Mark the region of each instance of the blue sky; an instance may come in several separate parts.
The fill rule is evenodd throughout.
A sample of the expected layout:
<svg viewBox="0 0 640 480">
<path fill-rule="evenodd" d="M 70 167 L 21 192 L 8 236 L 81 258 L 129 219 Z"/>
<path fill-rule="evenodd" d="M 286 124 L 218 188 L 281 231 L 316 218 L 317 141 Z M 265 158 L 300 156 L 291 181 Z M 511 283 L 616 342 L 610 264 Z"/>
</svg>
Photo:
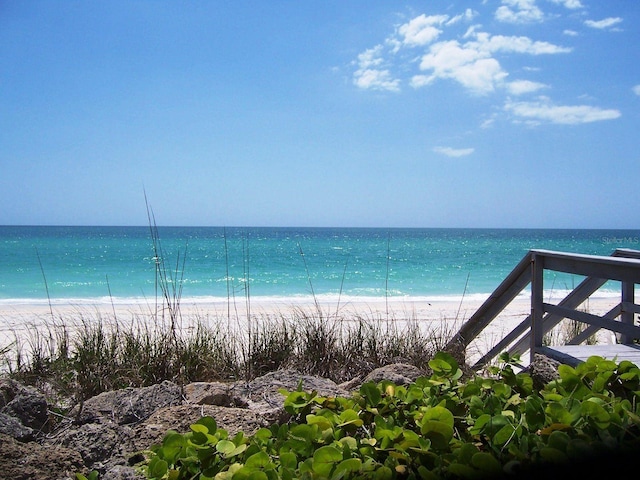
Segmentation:
<svg viewBox="0 0 640 480">
<path fill-rule="evenodd" d="M 421 227 L 639 228 L 638 180 L 640 176 L 640 4 L 632 0 L 351 1 L 347 0 L 283 1 L 36 1 L 0 1 L 0 224 L 111 225 L 146 225 L 145 191 L 159 225 Z"/>
</svg>

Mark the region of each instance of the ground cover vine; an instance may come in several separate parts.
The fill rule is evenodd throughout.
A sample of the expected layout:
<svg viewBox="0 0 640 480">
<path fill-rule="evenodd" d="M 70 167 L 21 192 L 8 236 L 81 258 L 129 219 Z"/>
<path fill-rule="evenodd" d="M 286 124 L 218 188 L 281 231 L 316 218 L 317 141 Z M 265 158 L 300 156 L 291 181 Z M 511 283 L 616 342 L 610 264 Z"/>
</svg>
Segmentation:
<svg viewBox="0 0 640 480">
<path fill-rule="evenodd" d="M 638 448 L 640 432 L 640 369 L 628 360 L 619 363 L 594 356 L 576 367 L 560 365 L 558 378 L 536 391 L 528 373 L 514 373 L 515 360 L 503 353 L 500 365 L 493 367 L 488 376 L 463 379 L 461 369 L 452 356 L 440 351 L 429 363 L 432 374 L 403 387 L 387 381 L 363 384 L 351 397 L 325 397 L 303 390 L 303 384 L 294 392 L 281 391 L 285 395 L 284 408 L 292 416 L 287 423 L 259 429 L 253 436 L 240 432 L 232 437 L 210 417 L 203 417 L 185 433 L 168 431 L 161 444 L 151 448 L 141 468 L 148 479 L 253 480 L 299 479 L 492 478 L 499 475 L 516 475 L 533 466 L 551 463 L 562 464 L 583 459 L 595 453 Z"/>
</svg>

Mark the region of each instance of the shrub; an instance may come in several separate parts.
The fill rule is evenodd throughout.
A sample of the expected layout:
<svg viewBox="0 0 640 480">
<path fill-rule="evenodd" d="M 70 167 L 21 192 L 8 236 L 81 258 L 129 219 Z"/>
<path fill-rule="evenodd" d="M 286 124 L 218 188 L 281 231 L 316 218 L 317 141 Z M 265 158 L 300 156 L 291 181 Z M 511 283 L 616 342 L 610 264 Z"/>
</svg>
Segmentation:
<svg viewBox="0 0 640 480">
<path fill-rule="evenodd" d="M 350 398 L 321 397 L 314 392 L 297 391 L 287 392 L 284 407 L 292 416 L 289 423 L 263 428 L 250 437 L 241 432 L 231 437 L 210 417 L 203 417 L 186 433 L 168 432 L 162 443 L 151 448 L 141 470 L 151 479 L 265 479 L 472 478 L 523 473 L 535 466 L 550 464 L 560 465 L 578 461 L 602 450 L 612 452 L 634 446 L 640 433 L 639 368 L 629 362 L 614 363 L 596 356 L 575 368 L 561 366 L 559 379 L 548 384 L 541 391 L 534 391 L 531 377 L 526 373 L 514 373 L 507 355 L 489 378 L 477 376 L 462 382 L 462 373 L 455 359 L 446 353 L 439 353 L 428 363 L 434 373 L 407 386 L 399 386 L 387 381 L 363 384 Z"/>
</svg>

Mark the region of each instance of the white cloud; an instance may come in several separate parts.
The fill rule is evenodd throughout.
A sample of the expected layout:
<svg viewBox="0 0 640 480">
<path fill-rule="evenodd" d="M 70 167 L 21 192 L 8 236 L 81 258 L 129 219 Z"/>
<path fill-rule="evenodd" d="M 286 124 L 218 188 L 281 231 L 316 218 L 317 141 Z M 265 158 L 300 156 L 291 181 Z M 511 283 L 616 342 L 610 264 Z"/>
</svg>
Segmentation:
<svg viewBox="0 0 640 480">
<path fill-rule="evenodd" d="M 463 14 L 457 15 L 453 17 L 449 20 L 446 22 L 446 26 L 449 26 L 457 23 L 463 20 L 470 21 L 478 15 L 478 12 L 475 11 L 469 8 L 468 7 Z"/>
<path fill-rule="evenodd" d="M 507 102 L 505 109 L 511 112 L 516 116 L 535 123 L 546 122 L 557 124 L 565 124 L 570 125 L 587 123 L 606 120 L 612 120 L 620 117 L 621 113 L 617 110 L 611 109 L 603 109 L 586 105 L 566 106 L 559 106 L 551 104 L 547 99 L 543 98 L 539 101 L 531 102 Z"/>
<path fill-rule="evenodd" d="M 382 51 L 382 45 L 378 45 L 370 49 L 368 49 L 364 52 L 358 55 L 358 64 L 359 68 L 364 69 L 370 68 L 376 66 L 381 65 L 383 61 L 381 57 Z"/>
<path fill-rule="evenodd" d="M 410 81 L 410 85 L 415 88 L 418 88 L 426 86 L 430 84 L 435 80 L 435 76 L 431 75 L 432 76 L 422 75 L 414 75 L 411 79 Z"/>
<path fill-rule="evenodd" d="M 569 29 L 565 29 L 563 32 L 564 35 L 571 36 L 578 36 L 578 32 Z"/>
<path fill-rule="evenodd" d="M 640 96 L 640 84 L 636 85 L 635 85 L 632 89 L 635 94 L 639 96 Z"/>
<path fill-rule="evenodd" d="M 499 52 L 518 53 L 536 55 L 566 53 L 572 50 L 546 42 L 533 41 L 527 37 L 501 36 L 502 35 L 491 36 L 487 33 L 470 29 L 465 36 L 475 39 L 462 44 L 455 40 L 439 42 L 431 45 L 428 52 L 421 59 L 419 66 L 421 71 L 432 73 L 416 76 L 412 80 L 410 85 L 417 87 L 428 85 L 438 78 L 451 79 L 456 81 L 474 93 L 482 95 L 493 92 L 496 88 L 502 85 L 508 74 L 492 55 Z M 517 83 L 511 87 L 515 89 L 533 88 L 534 82 L 527 84 Z"/>
<path fill-rule="evenodd" d="M 421 46 L 426 45 L 434 41 L 443 31 L 435 26 L 443 25 L 449 18 L 447 15 L 441 15 L 427 16 L 423 14 L 399 27 L 398 32 L 403 38 L 402 43 L 411 46 Z"/>
<path fill-rule="evenodd" d="M 553 3 L 562 5 L 568 9 L 577 9 L 584 8 L 584 6 L 582 5 L 580 0 L 548 0 Z"/>
<path fill-rule="evenodd" d="M 485 94 L 493 91 L 496 84 L 503 80 L 507 75 L 502 69 L 498 61 L 490 57 L 488 53 L 477 49 L 461 46 L 457 41 L 441 42 L 433 45 L 428 53 L 423 56 L 420 63 L 420 70 L 431 70 L 433 73 L 424 79 L 424 84 L 430 83 L 434 78 L 442 78 L 453 79 L 473 92 L 479 94 Z"/>
<path fill-rule="evenodd" d="M 548 87 L 547 85 L 541 83 L 525 80 L 517 80 L 510 82 L 506 83 L 505 86 L 508 92 L 514 95 L 518 95 L 535 92 Z"/>
<path fill-rule="evenodd" d="M 498 8 L 495 13 L 495 17 L 498 21 L 517 24 L 528 23 L 533 23 L 542 21 L 544 16 L 542 11 L 537 7 L 534 0 L 502 0 L 503 5 Z"/>
<path fill-rule="evenodd" d="M 609 17 L 598 21 L 588 20 L 587 19 L 584 23 L 586 26 L 597 29 L 606 29 L 614 26 L 623 21 L 623 19 L 619 17 Z"/>
<path fill-rule="evenodd" d="M 382 68 L 383 60 L 381 56 L 383 49 L 381 45 L 367 50 L 359 55 L 357 62 L 358 68 L 354 73 L 354 84 L 360 88 L 378 90 L 399 91 L 400 79 L 394 79 L 388 69 Z"/>
<path fill-rule="evenodd" d="M 548 42 L 538 41 L 533 41 L 529 38 L 524 36 L 514 36 L 490 35 L 484 32 L 480 32 L 476 34 L 477 42 L 471 42 L 466 45 L 491 52 L 510 52 L 530 54 L 534 55 L 568 53 L 573 49 L 566 47 L 561 47 Z"/>
<path fill-rule="evenodd" d="M 473 153 L 475 149 L 473 148 L 469 148 L 457 149 L 450 147 L 445 147 L 437 146 L 439 147 L 434 147 L 433 151 L 437 153 L 445 155 L 451 157 L 460 157 L 467 156 Z"/>
</svg>

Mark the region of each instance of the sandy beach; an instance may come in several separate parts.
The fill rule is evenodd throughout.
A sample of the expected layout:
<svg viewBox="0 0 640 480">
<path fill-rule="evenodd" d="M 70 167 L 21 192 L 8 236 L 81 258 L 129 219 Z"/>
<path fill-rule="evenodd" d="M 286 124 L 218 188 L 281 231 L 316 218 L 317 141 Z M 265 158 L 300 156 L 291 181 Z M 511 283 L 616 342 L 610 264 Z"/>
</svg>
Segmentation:
<svg viewBox="0 0 640 480">
<path fill-rule="evenodd" d="M 314 312 L 320 309 L 325 319 L 338 318 L 344 321 L 363 319 L 385 323 L 392 322 L 400 328 L 409 321 L 415 322 L 425 332 L 453 335 L 477 310 L 487 298 L 478 296 L 470 298 L 386 298 L 361 300 L 353 299 L 342 302 L 301 299 L 293 297 L 276 300 L 253 298 L 248 306 L 243 300 L 232 304 L 226 301 L 206 302 L 183 299 L 180 304 L 180 328 L 187 333 L 198 321 L 207 325 L 233 325 L 241 330 L 248 314 L 254 319 L 295 318 L 295 312 Z M 120 303 L 85 303 L 62 301 L 57 301 L 50 303 L 0 303 L 0 349 L 14 343 L 17 339 L 26 346 L 36 338 L 46 338 L 57 327 L 63 326 L 70 332 L 88 323 L 99 321 L 106 325 L 132 326 L 150 322 L 155 318 L 163 318 L 163 310 L 150 302 Z M 530 309 L 530 299 L 527 295 L 516 297 L 481 333 L 467 348 L 467 362 L 472 363 L 489 350 L 517 325 L 528 316 Z M 620 301 L 614 297 L 596 297 L 581 307 L 595 314 L 604 314 Z M 601 332 L 598 336 L 598 343 L 608 343 L 612 341 L 610 332 Z M 170 316 L 165 309 L 164 317 L 167 322 Z M 550 298 L 554 304 L 561 299 Z"/>
</svg>

